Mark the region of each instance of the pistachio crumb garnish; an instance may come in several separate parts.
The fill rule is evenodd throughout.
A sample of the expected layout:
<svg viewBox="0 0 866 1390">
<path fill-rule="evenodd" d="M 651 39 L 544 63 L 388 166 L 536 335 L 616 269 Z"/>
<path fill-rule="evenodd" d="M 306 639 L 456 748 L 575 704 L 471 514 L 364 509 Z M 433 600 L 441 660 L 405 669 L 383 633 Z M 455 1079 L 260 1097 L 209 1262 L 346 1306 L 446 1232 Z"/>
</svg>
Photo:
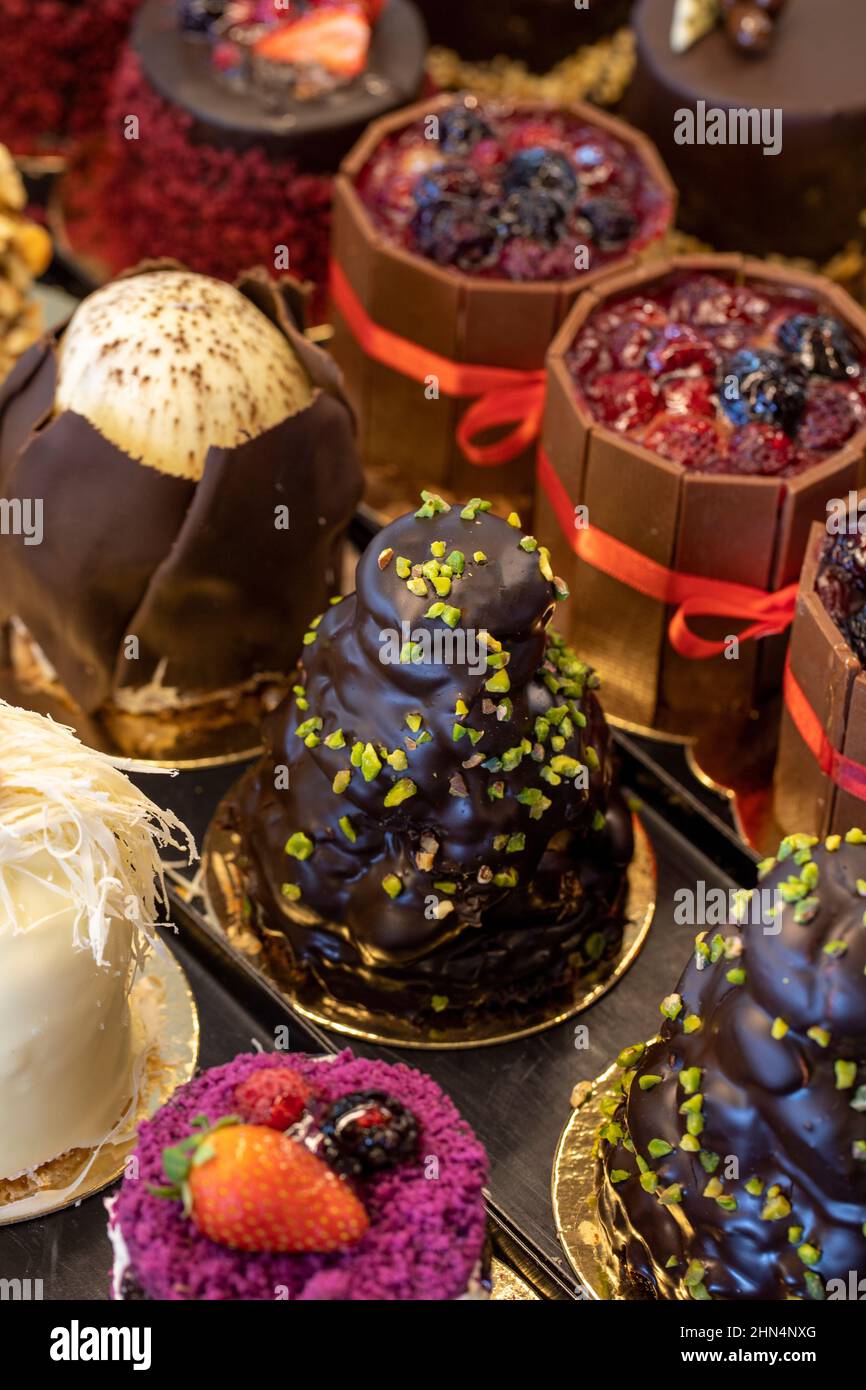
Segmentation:
<svg viewBox="0 0 866 1390">
<path fill-rule="evenodd" d="M 338 825 L 345 836 L 351 843 L 355 843 L 357 839 L 357 835 L 355 831 L 350 818 L 347 814 L 339 818 Z"/>
<path fill-rule="evenodd" d="M 402 778 L 395 782 L 384 798 L 384 807 L 389 808 L 398 806 L 416 794 L 417 788 L 415 782 L 407 778 Z"/>
<path fill-rule="evenodd" d="M 285 853 L 301 861 L 308 859 L 314 851 L 313 841 L 304 833 L 299 831 L 294 833 L 285 844 Z"/>
<path fill-rule="evenodd" d="M 395 899 L 403 890 L 403 885 L 401 880 L 396 874 L 388 874 L 382 881 L 382 887 L 384 891 L 391 899 Z"/>
</svg>

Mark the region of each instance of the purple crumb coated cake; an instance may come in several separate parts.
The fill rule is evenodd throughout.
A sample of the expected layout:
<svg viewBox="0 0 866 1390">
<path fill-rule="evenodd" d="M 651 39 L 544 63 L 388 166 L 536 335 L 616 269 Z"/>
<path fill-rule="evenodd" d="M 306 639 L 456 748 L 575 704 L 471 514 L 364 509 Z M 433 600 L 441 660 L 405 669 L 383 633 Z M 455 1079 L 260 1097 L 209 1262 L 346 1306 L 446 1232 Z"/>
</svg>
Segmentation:
<svg viewBox="0 0 866 1390">
<path fill-rule="evenodd" d="M 115 1253 L 112 1293 L 113 1298 L 168 1300 L 443 1300 L 484 1295 L 486 1220 L 482 1191 L 487 1175 L 486 1153 L 449 1099 L 430 1078 L 408 1067 L 354 1057 L 348 1049 L 332 1059 L 297 1054 L 243 1054 L 187 1083 L 139 1132 L 137 1177 L 126 1176 L 117 1196 L 109 1202 L 110 1233 Z M 341 1184 L 348 1183 L 365 1207 L 370 1225 L 354 1246 L 326 1253 L 279 1253 L 238 1249 L 218 1244 L 203 1234 L 178 1201 L 166 1200 L 151 1190 L 165 1183 L 164 1150 L 183 1143 L 201 1115 L 212 1124 L 238 1112 L 238 1092 L 258 1072 L 293 1073 L 303 1091 L 311 1087 L 316 1099 L 303 1101 L 311 1113 L 284 1133 L 310 1150 L 324 1154 L 334 1170 L 334 1154 L 322 1146 L 330 1109 L 344 1097 L 374 1094 L 413 1121 L 418 1141 L 411 1156 L 394 1157 L 379 1171 L 350 1176 L 337 1164 Z M 271 1114 L 271 1128 L 284 1128 Z M 270 1084 L 257 1078 L 259 1090 Z"/>
</svg>

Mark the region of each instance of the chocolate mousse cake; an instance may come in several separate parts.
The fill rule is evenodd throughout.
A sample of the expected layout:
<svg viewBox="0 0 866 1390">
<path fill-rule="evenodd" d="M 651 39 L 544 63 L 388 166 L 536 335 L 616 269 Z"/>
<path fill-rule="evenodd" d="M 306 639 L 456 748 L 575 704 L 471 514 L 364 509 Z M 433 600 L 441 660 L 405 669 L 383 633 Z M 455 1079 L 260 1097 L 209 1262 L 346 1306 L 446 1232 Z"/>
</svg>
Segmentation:
<svg viewBox="0 0 866 1390">
<path fill-rule="evenodd" d="M 719 250 L 808 257 L 822 264 L 863 233 L 859 216 L 866 205 L 866 93 L 863 86 L 861 56 L 866 45 L 866 7 L 858 0 L 789 0 L 784 4 L 723 4 L 715 9 L 737 11 L 683 48 L 672 23 L 683 0 L 638 0 L 632 17 L 637 40 L 637 70 L 623 101 L 623 114 L 656 142 L 681 193 L 680 226 Z M 755 44 L 731 42 L 730 25 L 741 21 L 747 11 L 753 32 L 759 26 L 765 36 Z M 779 11 L 774 20 L 754 12 Z"/>
<path fill-rule="evenodd" d="M 186 831 L 171 813 L 161 810 L 136 788 L 109 758 L 83 747 L 68 730 L 40 716 L 0 701 L 0 1113 L 0 1210 L 46 1189 L 74 1194 L 77 1177 L 90 1154 L 117 1135 L 143 1080 L 140 1058 L 135 1055 L 129 991 L 153 943 L 157 922 L 164 919 L 167 901 L 159 850 L 166 846 L 195 853 Z"/>
<path fill-rule="evenodd" d="M 259 937 L 272 975 L 292 988 L 310 978 L 331 998 L 427 1029 L 523 1013 L 583 979 L 603 978 L 618 955 L 623 933 L 626 872 L 632 853 L 631 817 L 614 783 L 609 733 L 596 694 L 599 679 L 549 627 L 565 587 L 553 574 L 546 549 L 523 531 L 516 515 L 501 520 L 482 498 L 451 507 L 435 494 L 423 493 L 421 508 L 385 527 L 359 563 L 356 592 L 310 624 L 299 683 L 270 723 L 267 753 L 239 784 L 227 807 L 226 820 L 240 838 L 238 857 L 252 932 Z"/>
<path fill-rule="evenodd" d="M 138 717 L 170 720 L 181 710 L 202 724 L 229 722 L 269 684 L 285 682 L 300 650 L 310 606 L 323 606 L 336 588 L 343 534 L 361 490 L 350 416 L 331 360 L 304 337 L 292 316 L 299 302 L 293 285 L 252 271 L 235 288 L 171 264 L 146 264 L 85 299 L 66 324 L 28 352 L 0 390 L 0 493 L 22 520 L 0 547 L 0 619 L 10 624 L 11 660 L 25 684 L 59 688 L 78 708 L 110 725 L 119 744 L 138 752 Z"/>
<path fill-rule="evenodd" d="M 744 910 L 748 923 L 732 919 L 726 930 L 698 934 L 694 957 L 673 993 L 663 1000 L 661 1038 L 623 1050 L 616 1092 L 603 1100 L 597 1166 L 598 1212 L 619 1297 L 647 1299 L 817 1300 L 849 1297 L 849 1271 L 863 1271 L 866 1254 L 866 934 L 863 921 L 866 835 L 858 829 L 820 841 L 811 836 L 793 834 L 761 868 L 761 914 Z"/>
<path fill-rule="evenodd" d="M 75 251 L 106 264 L 114 274 L 145 256 L 172 255 L 200 272 L 232 280 L 245 266 L 260 263 L 322 286 L 326 279 L 332 174 L 367 123 L 415 98 L 421 86 L 426 45 L 424 25 L 411 0 L 306 0 L 289 8 L 270 0 L 183 0 L 143 0 L 117 74 L 107 118 L 107 151 L 89 157 L 67 179 L 63 194 L 66 229 Z"/>
<path fill-rule="evenodd" d="M 108 1205 L 113 1258 L 111 1297 L 122 1300 L 434 1301 L 487 1298 L 490 1290 L 483 1191 L 487 1175 L 486 1153 L 454 1106 L 430 1078 L 406 1066 L 364 1059 L 345 1051 L 334 1057 L 286 1053 L 241 1055 L 188 1083 L 140 1132 L 136 1164 Z"/>
<path fill-rule="evenodd" d="M 0 8 L 0 52 L 3 58 L 4 86 L 0 112 L 0 139 L 20 157 L 58 153 L 72 141 L 94 134 L 104 119 L 110 82 L 139 0 L 4 0 Z"/>
</svg>

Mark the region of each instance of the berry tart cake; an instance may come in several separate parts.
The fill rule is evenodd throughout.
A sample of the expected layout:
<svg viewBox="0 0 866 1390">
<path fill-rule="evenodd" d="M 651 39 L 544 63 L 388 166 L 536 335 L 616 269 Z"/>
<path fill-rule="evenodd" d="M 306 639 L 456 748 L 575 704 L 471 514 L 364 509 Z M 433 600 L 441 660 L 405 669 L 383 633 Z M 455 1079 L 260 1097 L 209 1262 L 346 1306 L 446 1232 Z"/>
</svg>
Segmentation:
<svg viewBox="0 0 866 1390">
<path fill-rule="evenodd" d="M 384 528 L 358 564 L 357 590 L 312 624 L 297 686 L 270 723 L 268 752 L 235 789 L 222 813 L 239 840 L 237 859 L 252 932 L 277 980 L 301 994 L 310 976 L 323 996 L 426 1031 L 513 1018 L 532 1023 L 534 1007 L 572 996 L 575 981 L 605 978 L 620 953 L 632 838 L 631 817 L 614 783 L 610 736 L 596 694 L 599 679 L 548 626 L 566 587 L 552 573 L 547 551 L 511 517 L 506 521 L 492 514 L 489 502 L 475 497 L 461 508 L 425 492 L 421 508 Z"/>
<path fill-rule="evenodd" d="M 849 1297 L 849 1271 L 863 1270 L 866 1253 L 866 936 L 861 888 L 866 874 L 866 835 L 858 829 L 822 842 L 805 834 L 792 835 L 760 866 L 762 899 L 772 916 L 745 910 L 749 923 L 733 919 L 725 931 L 699 933 L 694 956 L 673 993 L 663 999 L 661 1038 L 623 1050 L 615 1090 L 604 1098 L 597 1144 L 597 1201 L 604 1248 L 619 1297 L 695 1300 L 818 1300 Z"/>
<path fill-rule="evenodd" d="M 107 1202 L 114 1259 L 111 1287 L 115 1300 L 442 1300 L 486 1298 L 490 1292 L 483 1189 L 488 1171 L 485 1152 L 454 1106 L 429 1077 L 405 1066 L 358 1058 L 347 1051 L 331 1058 L 294 1054 L 245 1054 L 190 1081 L 141 1131 L 136 1159 L 117 1196 Z"/>
<path fill-rule="evenodd" d="M 656 142 L 681 192 L 680 225 L 717 249 L 766 255 L 776 253 L 826 262 L 853 239 L 862 239 L 861 213 L 866 205 L 866 106 L 861 57 L 866 45 L 866 5 L 856 0 L 637 0 L 632 18 L 638 47 L 636 72 L 622 103 L 623 114 Z"/>
<path fill-rule="evenodd" d="M 481 422 L 480 433 L 501 424 L 521 425 L 541 404 L 544 353 L 561 318 L 573 301 L 604 269 L 630 262 L 666 233 L 673 217 L 674 191 L 651 145 L 624 124 L 586 105 L 559 108 L 462 97 L 441 96 L 376 123 L 344 162 L 336 188 L 333 297 L 337 353 L 361 421 L 363 457 L 372 471 L 370 499 L 377 505 L 398 489 L 406 499 L 422 480 L 455 492 L 475 487 L 474 464 L 491 466 L 490 484 L 515 500 L 532 489 L 531 449 L 523 437 L 504 456 L 496 446 L 482 459 L 454 438 L 469 399 L 501 407 L 511 385 L 516 391 L 514 402 L 504 401 L 506 415 Z M 474 375 L 493 368 L 490 387 L 451 380 Z M 382 329 L 404 341 L 379 350 L 375 340 Z M 426 420 L 422 437 L 411 427 L 421 409 Z"/>
<path fill-rule="evenodd" d="M 74 250 L 116 273 L 145 256 L 175 256 L 202 273 L 231 280 L 247 265 L 262 263 L 323 287 L 326 277 L 332 177 L 340 160 L 370 121 L 416 97 L 422 81 L 427 35 L 411 0 L 302 0 L 289 6 L 273 0 L 143 0 L 118 71 L 107 116 L 107 148 L 87 155 L 64 183 L 63 199 L 66 231 Z M 141 139 L 128 127 L 133 112 Z"/>
<path fill-rule="evenodd" d="M 655 267 L 607 278 L 577 306 L 551 346 L 537 528 L 557 531 L 552 553 L 582 601 L 572 607 L 570 636 L 606 672 L 611 712 L 632 723 L 688 734 L 715 711 L 745 713 L 780 686 L 780 640 L 743 644 L 736 659 L 689 660 L 667 640 L 672 609 L 618 569 L 595 565 L 581 548 L 580 525 L 618 541 L 676 575 L 745 585 L 766 595 L 792 585 L 799 575 L 810 523 L 824 514 L 826 500 L 858 486 L 866 441 L 866 316 L 847 294 L 819 277 L 733 256 L 674 257 Z M 710 641 L 738 633 L 744 622 L 713 607 L 695 610 L 698 629 Z"/>
<path fill-rule="evenodd" d="M 0 45 L 6 78 L 0 112 L 0 141 L 7 143 L 16 156 L 34 156 L 59 153 L 71 141 L 97 133 L 104 119 L 112 76 L 139 0 L 4 0 L 0 8 Z"/>
<path fill-rule="evenodd" d="M 798 822 L 816 834 L 826 835 L 844 829 L 856 817 L 862 819 L 866 788 L 866 530 L 863 502 L 853 494 L 834 500 L 823 523 L 815 523 L 809 539 L 791 635 L 789 664 L 785 674 L 785 698 L 774 784 L 774 811 L 777 822 L 786 830 Z"/>
<path fill-rule="evenodd" d="M 234 287 L 170 264 L 147 263 L 84 299 L 67 323 L 26 353 L 0 391 L 0 493 L 33 519 L 33 497 L 41 499 L 41 536 L 32 528 L 4 540 L 0 556 L 0 619 L 9 625 L 10 661 L 27 689 L 52 691 L 103 723 L 122 750 L 173 758 L 175 736 L 257 722 L 265 689 L 285 682 L 301 648 L 307 603 L 324 604 L 336 587 L 343 536 L 361 488 L 350 416 L 333 362 L 302 335 L 292 314 L 300 311 L 296 286 L 253 271 Z"/>
</svg>

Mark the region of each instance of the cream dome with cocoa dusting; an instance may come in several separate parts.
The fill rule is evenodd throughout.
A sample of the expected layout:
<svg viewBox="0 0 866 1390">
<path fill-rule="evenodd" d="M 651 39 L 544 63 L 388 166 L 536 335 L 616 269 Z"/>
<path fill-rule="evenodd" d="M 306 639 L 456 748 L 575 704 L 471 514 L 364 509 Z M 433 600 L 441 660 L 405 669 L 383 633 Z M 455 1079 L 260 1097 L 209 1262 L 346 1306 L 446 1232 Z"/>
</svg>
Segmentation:
<svg viewBox="0 0 866 1390">
<path fill-rule="evenodd" d="M 314 397 L 311 382 L 285 335 L 246 297 L 226 283 L 183 270 L 157 270 L 114 281 L 85 299 L 74 314 L 59 344 L 55 412 L 75 411 L 130 457 L 165 474 L 195 480 L 201 478 L 209 447 L 232 448 L 259 436 L 307 407 Z"/>
</svg>

